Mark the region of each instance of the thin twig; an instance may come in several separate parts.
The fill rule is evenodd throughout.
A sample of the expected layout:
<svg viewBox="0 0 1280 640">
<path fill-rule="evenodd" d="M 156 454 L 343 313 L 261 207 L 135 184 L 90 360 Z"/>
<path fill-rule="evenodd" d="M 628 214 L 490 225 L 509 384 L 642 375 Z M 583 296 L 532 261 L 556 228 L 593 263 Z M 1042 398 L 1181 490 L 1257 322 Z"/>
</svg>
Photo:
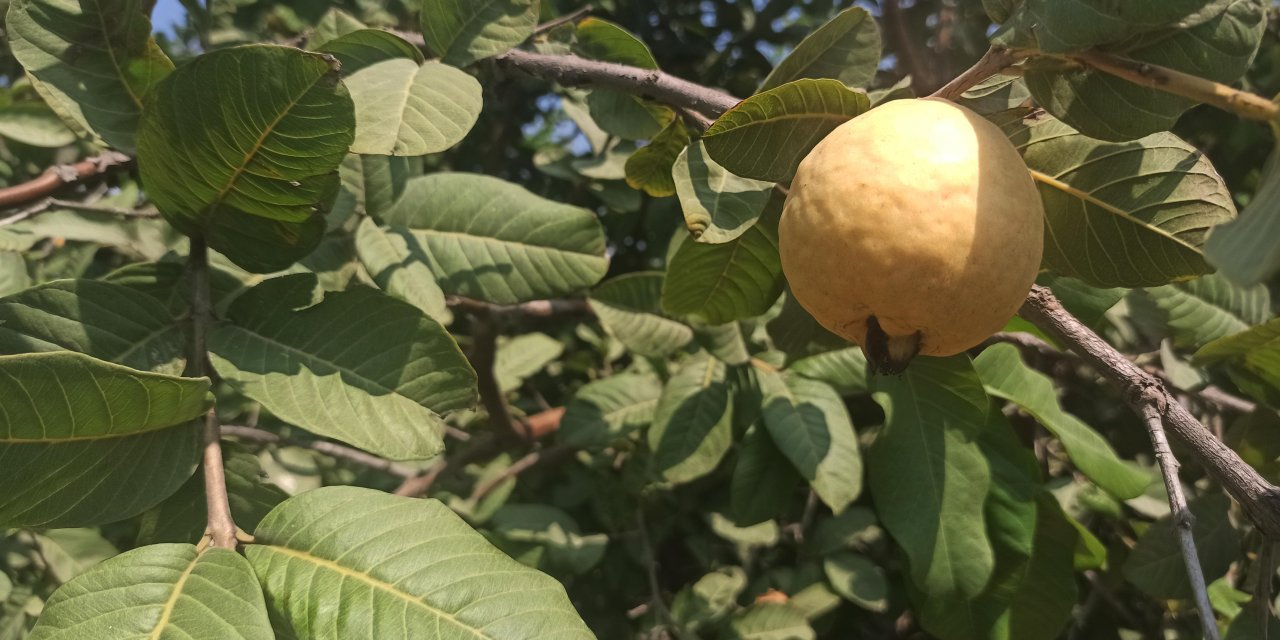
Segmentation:
<svg viewBox="0 0 1280 640">
<path fill-rule="evenodd" d="M 649 536 L 644 511 L 644 506 L 642 502 L 636 509 L 637 533 L 645 559 L 646 571 L 650 592 L 652 606 L 662 623 L 678 637 L 682 637 L 681 628 L 675 620 L 662 595 L 657 569 L 656 554 Z"/>
<path fill-rule="evenodd" d="M 533 34 L 535 36 L 548 32 L 563 24 L 576 21 L 590 13 L 594 8 L 591 4 L 587 4 L 569 13 L 540 24 L 535 27 Z"/>
<path fill-rule="evenodd" d="M 1004 47 L 992 46 L 974 65 L 933 93 L 931 97 L 948 99 L 953 101 L 959 99 L 963 93 L 979 83 L 1013 65 L 1027 55 L 1022 52 L 1017 52 Z"/>
<path fill-rule="evenodd" d="M 1070 55 L 1068 59 L 1140 85 L 1211 105 L 1245 118 L 1269 122 L 1280 122 L 1280 104 L 1258 95 L 1232 88 L 1227 85 L 1165 67 L 1125 58 L 1114 54 L 1095 51 L 1088 51 Z"/>
<path fill-rule="evenodd" d="M 471 323 L 473 343 L 470 355 L 471 364 L 477 375 L 477 386 L 481 401 L 488 414 L 491 425 L 498 429 L 509 433 L 516 441 L 527 442 L 531 440 L 530 431 L 524 423 L 513 418 L 503 393 L 496 378 L 495 365 L 498 331 L 492 318 L 473 314 Z"/>
<path fill-rule="evenodd" d="M 1258 560 L 1258 572 L 1253 591 L 1253 600 L 1258 609 L 1258 637 L 1264 639 L 1270 638 L 1268 633 L 1270 621 L 1273 615 L 1272 598 L 1272 584 L 1276 570 L 1276 560 L 1274 551 L 1275 543 L 1273 539 L 1264 536 L 1262 542 Z"/>
<path fill-rule="evenodd" d="M 349 446 L 327 441 L 288 438 L 272 432 L 253 427 L 233 425 L 223 425 L 220 430 L 223 437 L 232 437 L 254 442 L 268 444 L 284 444 L 306 448 L 337 458 L 346 460 L 379 471 L 403 478 L 407 478 L 417 475 L 419 470 Z"/>
<path fill-rule="evenodd" d="M 221 433 L 215 408 L 206 413 L 202 432 L 203 452 L 202 462 L 208 518 L 208 531 L 211 546 L 231 549 L 235 549 L 237 529 L 230 510 L 220 441 Z M 187 275 L 190 286 L 190 346 L 184 377 L 203 377 L 208 375 L 206 338 L 208 325 L 212 318 L 211 310 L 207 246 L 202 237 L 191 237 L 187 268 Z"/>
<path fill-rule="evenodd" d="M 544 318 L 579 315 L 586 317 L 592 316 L 593 312 L 586 299 L 578 298 L 537 300 L 511 305 L 500 305 L 458 296 L 448 296 L 445 303 L 453 309 L 498 320 L 529 318 Z"/>
<path fill-rule="evenodd" d="M 49 196 L 63 186 L 101 175 L 130 163 L 132 159 L 123 154 L 107 151 L 98 156 L 88 158 L 70 165 L 59 165 L 48 168 L 39 176 L 26 182 L 0 189 L 0 209 L 25 205 Z"/>
<path fill-rule="evenodd" d="M 477 485 L 471 493 L 469 500 L 474 502 L 482 499 L 507 480 L 513 478 L 539 464 L 547 464 L 567 457 L 573 453 L 576 449 L 563 445 L 554 445 L 545 449 L 528 453 L 505 469 L 499 474 Z"/>
<path fill-rule="evenodd" d="M 1164 395 L 1156 391 L 1147 393 L 1140 406 L 1141 414 L 1151 440 L 1168 495 L 1173 525 L 1180 544 L 1180 548 L 1200 618 L 1205 640 L 1218 640 L 1219 636 L 1216 622 L 1207 592 L 1207 588 L 1193 535 L 1194 515 L 1190 512 L 1178 475 L 1180 465 L 1170 447 L 1162 425 L 1163 406 L 1167 401 Z"/>
<path fill-rule="evenodd" d="M 410 477 L 403 481 L 393 493 L 398 496 L 413 497 L 426 494 L 441 474 L 450 467 L 450 462 L 446 459 L 442 459 L 424 473 Z"/>
</svg>

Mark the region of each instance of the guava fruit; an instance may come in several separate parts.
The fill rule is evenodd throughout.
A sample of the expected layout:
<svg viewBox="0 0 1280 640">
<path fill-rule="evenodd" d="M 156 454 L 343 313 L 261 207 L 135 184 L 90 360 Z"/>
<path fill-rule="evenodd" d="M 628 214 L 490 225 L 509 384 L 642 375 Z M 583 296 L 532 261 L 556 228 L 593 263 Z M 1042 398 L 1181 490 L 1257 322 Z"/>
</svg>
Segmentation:
<svg viewBox="0 0 1280 640">
<path fill-rule="evenodd" d="M 948 356 L 972 348 L 1002 328 L 1020 306 L 1034 281 L 1042 259 L 1044 214 L 1039 194 L 1019 153 L 997 126 L 964 107 L 942 99 L 924 98 L 891 101 L 839 126 L 815 146 L 799 165 L 784 206 L 778 233 L 782 266 L 795 298 L 823 327 L 861 346 L 875 371 L 899 373 L 915 355 Z"/>
</svg>

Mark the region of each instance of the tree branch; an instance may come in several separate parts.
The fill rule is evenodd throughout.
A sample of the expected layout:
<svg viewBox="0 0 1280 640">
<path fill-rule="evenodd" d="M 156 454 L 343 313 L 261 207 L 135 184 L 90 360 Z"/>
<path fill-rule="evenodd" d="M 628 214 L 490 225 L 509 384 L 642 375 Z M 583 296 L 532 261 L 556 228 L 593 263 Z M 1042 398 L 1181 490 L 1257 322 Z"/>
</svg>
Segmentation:
<svg viewBox="0 0 1280 640">
<path fill-rule="evenodd" d="M 471 363 L 477 375 L 477 385 L 481 401 L 487 412 L 492 426 L 512 436 L 515 441 L 529 442 L 531 438 L 528 428 L 521 422 L 513 418 L 503 393 L 497 381 L 494 367 L 496 356 L 497 326 L 492 318 L 479 315 L 472 315 L 472 333 L 473 343 L 470 355 Z"/>
<path fill-rule="evenodd" d="M 104 174 L 116 168 L 127 165 L 133 161 L 126 155 L 110 151 L 106 151 L 100 155 L 86 159 L 70 165 L 59 165 L 48 168 L 39 176 L 26 182 L 0 189 L 0 209 L 8 208 L 28 204 L 49 196 L 63 186 Z"/>
<path fill-rule="evenodd" d="M 403 478 L 417 476 L 418 470 L 355 448 L 333 442 L 318 440 L 303 440 L 285 437 L 270 431 L 247 426 L 223 425 L 221 429 L 221 435 L 264 444 L 284 444 L 306 448 L 337 458 L 346 460 L 379 471 Z"/>
<path fill-rule="evenodd" d="M 992 46 L 974 65 L 933 93 L 930 97 L 942 98 L 954 101 L 959 99 L 965 91 L 993 75 L 997 74 L 1021 60 L 1027 54 L 1018 52 L 1002 47 Z"/>
<path fill-rule="evenodd" d="M 469 500 L 475 502 L 482 499 L 507 480 L 513 478 L 539 464 L 548 464 L 562 460 L 572 454 L 577 449 L 564 445 L 554 445 L 541 450 L 531 452 L 513 463 L 499 474 L 482 483 L 477 484 L 470 496 Z"/>
<path fill-rule="evenodd" d="M 1168 495 L 1174 529 L 1178 538 L 1183 561 L 1186 568 L 1201 622 L 1205 640 L 1218 640 L 1219 636 L 1213 610 L 1209 601 L 1205 580 L 1193 536 L 1194 517 L 1188 507 L 1178 474 L 1180 465 L 1173 454 L 1165 435 L 1162 419 L 1169 398 L 1161 393 L 1161 389 L 1144 386 L 1144 394 L 1138 409 L 1148 431 Z"/>
<path fill-rule="evenodd" d="M 591 4 L 587 4 L 567 14 L 547 21 L 536 26 L 533 32 L 534 36 L 540 35 L 558 27 L 563 24 L 576 21 L 590 13 L 594 8 Z"/>
<path fill-rule="evenodd" d="M 1021 316 L 1061 343 L 1067 345 L 1085 361 L 1122 391 L 1134 412 L 1145 420 L 1149 411 L 1154 407 L 1171 433 L 1192 451 L 1201 465 L 1239 502 L 1250 519 L 1268 537 L 1280 536 L 1280 490 L 1272 485 L 1193 417 L 1174 399 L 1159 381 L 1117 351 L 1065 310 L 1049 289 L 1036 285 L 1019 311 Z"/>
<path fill-rule="evenodd" d="M 230 509 L 220 442 L 221 431 L 215 409 L 210 409 L 205 417 L 202 433 L 203 450 L 202 465 L 204 479 L 210 544 L 215 547 L 234 549 L 236 545 L 236 527 Z M 212 317 L 211 311 L 207 246 L 202 237 L 191 237 L 187 268 L 187 276 L 190 287 L 190 347 L 184 377 L 203 377 L 208 375 L 206 338 L 208 325 Z"/>
</svg>

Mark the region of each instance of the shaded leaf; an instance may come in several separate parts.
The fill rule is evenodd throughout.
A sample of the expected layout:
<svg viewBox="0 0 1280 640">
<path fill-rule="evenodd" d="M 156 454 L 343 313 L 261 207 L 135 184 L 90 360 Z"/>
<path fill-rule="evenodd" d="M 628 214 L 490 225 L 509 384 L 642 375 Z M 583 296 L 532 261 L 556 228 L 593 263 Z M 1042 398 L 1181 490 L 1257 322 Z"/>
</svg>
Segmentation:
<svg viewBox="0 0 1280 640">
<path fill-rule="evenodd" d="M 662 391 L 662 382 L 652 375 L 623 373 L 584 385 L 567 405 L 556 436 L 563 442 L 575 447 L 592 448 L 602 447 L 619 442 L 651 422 Z"/>
<path fill-rule="evenodd" d="M 351 144 L 355 125 L 352 103 L 328 56 L 280 46 L 254 45 L 220 50 L 200 56 L 173 73 L 156 88 L 143 113 L 139 130 L 139 168 L 148 196 L 170 223 L 187 235 L 203 235 L 211 247 L 249 271 L 264 273 L 283 269 L 314 250 L 326 225 L 320 211 L 330 206 L 339 186 L 336 171 Z"/>
<path fill-rule="evenodd" d="M 1197 348 L 1216 339 L 1246 330 L 1251 326 L 1265 322 L 1271 315 L 1270 293 L 1264 285 L 1256 285 L 1246 289 L 1235 285 L 1220 274 L 1210 274 L 1193 280 L 1135 292 L 1130 298 L 1130 314 L 1136 319 L 1141 318 L 1158 337 L 1172 337 L 1176 347 Z"/>
<path fill-rule="evenodd" d="M 672 168 L 675 192 L 680 201 L 686 228 L 699 242 L 714 243 L 728 242 L 741 236 L 761 215 L 769 201 L 773 187 L 772 183 L 744 178 L 734 175 L 710 158 L 703 143 L 696 141 L 679 154 Z"/>
<path fill-rule="evenodd" d="M 676 193 L 676 186 L 672 176 L 672 168 L 678 157 L 689 144 L 689 134 L 682 120 L 676 118 L 645 146 L 639 149 L 628 158 L 625 165 L 626 183 L 633 188 L 642 190 L 649 195 L 655 197 L 669 196 Z"/>
<path fill-rule="evenodd" d="M 515 391 L 523 384 L 524 380 L 543 370 L 548 364 L 559 358 L 564 351 L 563 343 L 543 333 L 526 333 L 506 339 L 499 343 L 494 363 L 494 374 L 500 389 L 505 392 Z"/>
<path fill-rule="evenodd" d="M 274 509 L 254 532 L 255 542 L 244 549 L 267 597 L 269 611 L 282 632 L 299 638 L 330 639 L 377 636 L 384 629 L 434 629 L 438 637 L 500 637 L 592 638 L 558 582 L 503 555 L 439 501 L 398 497 L 358 487 L 326 487 L 295 496 Z"/>
<path fill-rule="evenodd" d="M 1222 224 L 1204 244 L 1208 260 L 1219 269 L 1223 276 L 1242 286 L 1251 286 L 1264 282 L 1280 268 L 1280 243 L 1275 242 L 1275 238 L 1280 236 L 1280 150 L 1272 152 L 1263 168 L 1258 188 L 1238 220 Z"/>
<path fill-rule="evenodd" d="M 761 374 L 761 387 L 765 394 L 763 419 L 765 426 L 777 447 L 808 482 L 821 500 L 839 515 L 862 491 L 862 461 L 853 424 L 841 399 L 828 385 L 802 377 L 790 375 Z"/>
<path fill-rule="evenodd" d="M 538 18 L 539 0 L 423 0 L 421 8 L 421 30 L 427 46 L 447 64 L 461 66 L 502 53 L 524 41 L 532 34 Z"/>
<path fill-rule="evenodd" d="M 1192 591 L 1172 518 L 1168 515 L 1150 526 L 1140 538 L 1124 563 L 1123 572 L 1126 579 L 1153 597 L 1163 599 L 1191 599 Z M 1211 582 L 1225 574 L 1238 552 L 1239 534 L 1232 526 L 1227 512 L 1230 507 L 1230 499 L 1219 493 L 1211 493 L 1193 499 L 1188 505 L 1195 519 L 1193 523 L 1193 537 L 1206 581 Z"/>
<path fill-rule="evenodd" d="M 269 640 L 274 638 L 263 597 L 248 562 L 235 551 L 211 547 L 200 553 L 194 546 L 185 544 L 164 544 L 138 548 L 106 561 L 61 588 L 51 597 L 32 634 L 32 638 L 72 640 L 89 637 L 108 640 L 154 637 L 222 638 L 252 640 Z"/>
<path fill-rule="evenodd" d="M 582 574 L 590 570 L 600 562 L 605 552 L 609 537 L 603 534 L 581 535 L 578 524 L 569 514 L 558 508 L 549 505 L 535 504 L 507 504 L 498 509 L 486 523 L 501 548 L 513 544 L 517 546 L 536 546 L 546 550 L 546 554 L 539 554 L 541 562 L 533 562 L 534 568 L 551 569 L 561 568 L 575 574 Z"/>
<path fill-rule="evenodd" d="M 888 595 L 889 587 L 883 570 L 863 554 L 841 550 L 823 559 L 823 567 L 829 582 L 835 591 L 847 600 L 867 610 L 884 613 L 888 607 Z"/>
<path fill-rule="evenodd" d="M 740 526 L 749 526 L 781 516 L 793 502 L 795 490 L 802 479 L 795 467 L 779 449 L 762 424 L 747 432 L 740 443 L 730 483 L 730 509 L 734 523 Z"/>
<path fill-rule="evenodd" d="M 78 138 L 74 131 L 68 128 L 51 109 L 41 103 L 33 101 L 16 103 L 0 108 L 0 135 L 20 143 L 39 147 L 54 148 L 74 143 Z"/>
<path fill-rule="evenodd" d="M 140 112 L 149 93 L 175 67 L 151 37 L 151 25 L 140 0 L 101 0 L 91 3 L 68 0 L 16 0 L 10 4 L 6 19 L 6 28 L 12 53 L 33 80 L 32 85 L 65 121 L 78 130 L 88 132 L 113 147 L 127 153 L 134 153 Z"/>
<path fill-rule="evenodd" d="M 867 10 L 860 7 L 849 7 L 804 38 L 770 73 L 762 83 L 759 91 L 765 91 L 799 78 L 833 78 L 852 88 L 864 87 L 873 79 L 880 58 L 881 48 L 880 34 L 874 19 Z"/>
<path fill-rule="evenodd" d="M 350 33 L 367 28 L 366 24 L 343 10 L 334 7 L 325 12 L 317 22 L 307 42 L 309 48 L 318 49 L 328 42 Z"/>
<path fill-rule="evenodd" d="M 362 154 L 418 156 L 443 151 L 459 143 L 477 121 L 482 105 L 481 86 L 475 78 L 457 69 L 436 61 L 420 64 L 411 59 L 399 57 L 377 62 L 361 69 L 345 79 L 355 109 L 356 133 L 351 152 Z"/>
<path fill-rule="evenodd" d="M 716 570 L 703 576 L 696 581 L 683 587 L 672 601 L 671 612 L 673 619 L 695 630 L 709 623 L 717 622 L 732 610 L 740 593 L 747 587 L 747 574 L 739 567 L 732 566 Z"/>
<path fill-rule="evenodd" d="M 788 370 L 805 377 L 823 382 L 835 388 L 841 395 L 851 395 L 867 393 L 867 368 L 865 358 L 860 348 L 854 347 L 820 353 L 797 360 L 788 366 Z"/>
<path fill-rule="evenodd" d="M 737 175 L 758 180 L 779 181 L 791 179 L 799 163 L 818 142 L 837 126 L 869 109 L 871 104 L 865 93 L 852 91 L 836 80 L 824 79 L 799 79 L 751 96 L 720 116 L 703 135 L 702 140 L 710 156 L 726 169 Z"/>
<path fill-rule="evenodd" d="M 776 212 L 771 212 L 733 240 L 718 245 L 683 241 L 668 262 L 667 275 L 662 287 L 662 308 L 671 315 L 693 315 L 713 325 L 761 315 L 771 307 L 782 292 L 784 283 L 778 249 Z"/>
<path fill-rule="evenodd" d="M 0 452 L 0 526 L 74 527 L 118 520 L 140 513 L 171 494 L 193 473 L 198 457 L 199 429 L 189 423 L 208 408 L 208 379 L 181 378 L 133 370 L 69 351 L 6 356 L 0 356 Z"/>
<path fill-rule="evenodd" d="M 116 555 L 120 552 L 96 530 L 91 528 L 75 528 L 71 529 L 51 529 L 34 536 L 39 547 L 41 556 L 54 578 L 60 582 L 65 583 L 106 559 Z"/>
<path fill-rule="evenodd" d="M 407 229 L 411 235 L 410 250 L 413 258 L 428 264 L 444 292 L 504 304 L 571 294 L 594 284 L 604 275 L 606 267 L 604 231 L 593 213 L 588 210 L 543 199 L 514 184 L 483 175 L 460 173 L 437 173 L 408 180 L 403 197 L 379 216 L 386 225 Z"/>
<path fill-rule="evenodd" d="M 344 77 L 348 77 L 358 71 L 377 63 L 393 59 L 407 59 L 420 64 L 424 62 L 424 58 L 420 50 L 401 38 L 389 32 L 376 29 L 358 29 L 323 41 L 321 45 L 309 44 L 317 51 L 331 54 L 338 59 L 341 64 L 340 71 Z M 330 11 L 340 13 L 338 9 Z"/>
<path fill-rule="evenodd" d="M 676 119 L 671 109 L 623 92 L 604 89 L 594 89 L 586 96 L 586 104 L 592 118 L 599 127 L 610 134 L 629 140 L 652 138 Z M 658 65 L 648 48 L 641 40 L 614 23 L 589 16 L 578 23 L 572 52 L 580 57 L 648 69 L 657 69 Z"/>
<path fill-rule="evenodd" d="M 665 481 L 672 484 L 682 484 L 696 479 L 713 471 L 727 452 L 732 442 L 731 418 L 733 405 L 725 365 L 713 357 L 704 355 L 685 364 L 666 385 L 656 407 L 653 422 L 648 431 L 648 443 L 652 454 L 651 461 L 654 472 Z"/>
<path fill-rule="evenodd" d="M 364 218 L 356 229 L 355 246 L 358 257 L 374 281 L 383 291 L 416 307 L 432 318 L 446 325 L 452 320 L 452 314 L 446 305 L 444 293 L 436 282 L 434 274 L 424 263 L 412 259 L 408 247 L 408 241 L 403 235 L 382 230 L 372 219 Z"/>
<path fill-rule="evenodd" d="M 629 349 L 641 355 L 656 357 L 666 356 L 688 344 L 693 339 L 693 329 L 687 325 L 667 317 L 661 312 L 660 299 L 664 277 L 662 272 L 642 272 L 624 274 L 611 279 L 594 288 L 591 293 L 590 304 L 605 329 Z"/>
<path fill-rule="evenodd" d="M 313 305 L 314 275 L 300 274 L 269 279 L 235 300 L 228 313 L 231 322 L 214 327 L 209 336 L 211 362 L 226 381 L 284 421 L 393 459 L 420 459 L 435 456 L 443 447 L 443 412 L 472 406 L 476 401 L 475 373 L 446 329 L 413 306 L 364 286 L 329 294 Z"/>
</svg>

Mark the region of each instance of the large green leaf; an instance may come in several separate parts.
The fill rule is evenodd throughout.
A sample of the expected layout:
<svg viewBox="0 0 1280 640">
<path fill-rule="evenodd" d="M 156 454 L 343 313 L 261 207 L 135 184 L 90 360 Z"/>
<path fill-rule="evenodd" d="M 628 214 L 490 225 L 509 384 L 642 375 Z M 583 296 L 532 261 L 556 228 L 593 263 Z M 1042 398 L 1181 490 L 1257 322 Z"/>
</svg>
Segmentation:
<svg viewBox="0 0 1280 640">
<path fill-rule="evenodd" d="M 332 57 L 280 46 L 253 45 L 220 50 L 197 57 L 158 85 L 142 114 L 138 137 L 139 168 L 148 196 L 170 223 L 188 235 L 204 235 L 210 246 L 247 270 L 262 273 L 283 269 L 314 250 L 325 227 L 322 211 L 328 209 L 339 187 L 337 169 L 353 140 L 355 124 L 352 100 L 340 80 Z"/>
<path fill-rule="evenodd" d="M 1221 225 L 1205 242 L 1205 250 L 1209 262 L 1218 268 L 1222 275 L 1243 286 L 1250 286 L 1265 282 L 1280 268 L 1280 243 L 1274 240 L 1280 236 L 1280 149 L 1273 151 L 1263 167 L 1259 185 L 1238 220 Z"/>
<path fill-rule="evenodd" d="M 1267 24 L 1267 4 L 1259 0 L 1219 0 L 1208 3 L 1192 0 L 1108 3 L 1113 8 L 1132 4 L 1132 13 L 1158 17 L 1157 7 L 1185 8 L 1194 3 L 1204 8 L 1166 28 L 1137 34 L 1107 44 L 1103 50 L 1137 61 L 1157 65 L 1222 83 L 1234 83 L 1252 63 Z M 1091 137 L 1108 140 L 1129 140 L 1172 128 L 1180 115 L 1196 103 L 1192 100 L 1117 77 L 1088 66 L 1052 60 L 1025 64 L 1026 84 L 1039 105 Z M 1039 34 L 1057 33 L 1056 27 L 1037 22 L 1030 31 Z M 1089 30 L 1102 22 L 1094 18 L 1079 22 L 1067 22 Z M 1027 3 L 1051 6 L 1074 4 L 1055 0 L 1039 0 Z M 1038 46 L 1045 45 L 1043 36 Z"/>
<path fill-rule="evenodd" d="M 379 62 L 392 59 L 407 59 L 420 64 L 424 62 L 424 57 L 419 49 L 401 38 L 389 32 L 375 29 L 358 29 L 324 41 L 321 45 L 311 45 L 317 51 L 331 54 L 338 59 L 341 65 L 340 71 L 345 78 L 356 72 Z"/>
<path fill-rule="evenodd" d="M 851 7 L 841 12 L 834 18 L 807 36 L 775 67 L 762 83 L 760 90 L 764 91 L 799 78 L 833 78 L 852 88 L 865 87 L 874 77 L 881 54 L 881 39 L 875 20 L 865 8 Z"/>
<path fill-rule="evenodd" d="M 839 515 L 862 491 L 862 460 L 852 422 L 842 400 L 829 385 L 799 376 L 761 373 L 761 385 L 765 396 L 763 417 L 765 426 L 777 447 L 808 482 L 820 499 Z"/>
<path fill-rule="evenodd" d="M 12 53 L 33 79 L 33 85 L 60 116 L 76 129 L 90 133 L 111 146 L 128 153 L 134 152 L 139 116 L 151 90 L 173 69 L 173 65 L 151 36 L 151 25 L 141 0 L 98 0 L 90 3 L 73 0 L 16 0 L 9 5 L 6 26 Z"/>
<path fill-rule="evenodd" d="M 91 280 L 58 280 L 0 299 L 0 353 L 9 354 L 66 350 L 75 351 L 136 369 L 179 375 L 184 368 L 186 343 L 183 324 L 177 322 L 163 303 L 148 294 L 123 285 Z"/>
<path fill-rule="evenodd" d="M 1246 288 L 1237 286 L 1219 274 L 1210 274 L 1190 281 L 1135 292 L 1129 297 L 1131 317 L 1140 321 L 1160 337 L 1172 337 L 1175 345 L 1188 348 L 1197 348 L 1215 339 L 1239 332 L 1266 321 L 1272 315 L 1269 290 L 1261 284 Z"/>
<path fill-rule="evenodd" d="M 721 115 L 704 134 L 702 139 L 710 156 L 729 171 L 743 177 L 771 181 L 790 180 L 800 162 L 821 139 L 842 123 L 868 110 L 871 104 L 865 93 L 851 90 L 838 81 L 829 79 L 799 79 L 752 96 Z"/>
<path fill-rule="evenodd" d="M 988 420 L 989 400 L 966 355 L 944 358 L 917 358 L 901 377 L 876 377 L 874 396 L 886 413 L 885 425 L 867 456 L 869 483 L 881 521 L 908 557 L 911 582 L 927 596 L 951 600 L 977 597 L 986 587 L 995 563 L 984 519 L 979 517 L 991 488 L 991 469 L 977 441 Z"/>
<path fill-rule="evenodd" d="M 1124 562 L 1123 572 L 1126 579 L 1153 597 L 1161 599 L 1189 599 L 1193 596 L 1175 525 L 1171 517 L 1167 516 L 1148 527 Z M 1241 536 L 1232 525 L 1228 515 L 1230 500 L 1222 493 L 1209 493 L 1193 500 L 1189 506 L 1194 517 L 1193 538 L 1206 581 L 1211 582 L 1225 574 L 1236 556 Z"/>
<path fill-rule="evenodd" d="M 0 357 L 0 526 L 71 527 L 119 520 L 141 512 L 172 494 L 191 474 L 197 463 L 200 430 L 189 422 L 204 412 L 209 403 L 207 379 L 182 378 L 138 371 L 70 351 L 4 356 Z"/>
<path fill-rule="evenodd" d="M 91 638 L 103 640 L 182 637 L 269 640 L 274 638 L 263 596 L 248 562 L 235 551 L 215 548 L 200 551 L 188 544 L 160 544 L 134 549 L 102 563 L 54 592 L 30 638 L 51 640 Z"/>
<path fill-rule="evenodd" d="M 446 150 L 461 141 L 475 123 L 482 106 L 481 86 L 475 77 L 435 60 L 421 64 L 407 58 L 393 58 L 367 66 L 344 80 L 355 107 L 356 133 L 351 152 L 362 154 L 418 156 Z"/>
<path fill-rule="evenodd" d="M 693 331 L 690 326 L 664 316 L 661 309 L 660 300 L 664 277 L 664 273 L 643 271 L 624 274 L 606 281 L 592 290 L 590 300 L 591 307 L 606 330 L 631 350 L 641 355 L 657 357 L 666 356 L 688 344 L 693 339 Z"/>
<path fill-rule="evenodd" d="M 730 486 L 730 507 L 734 522 L 740 526 L 751 526 L 777 517 L 794 503 L 794 492 L 802 478 L 790 460 L 781 452 L 764 426 L 759 424 L 745 434 L 739 446 Z"/>
<path fill-rule="evenodd" d="M 245 395 L 257 401 L 282 420 L 393 459 L 429 458 L 443 449 L 443 421 L 439 413 L 474 405 L 476 375 L 447 330 L 413 306 L 369 288 L 359 287 L 328 294 L 313 305 L 314 275 L 296 274 L 265 281 L 235 300 L 229 311 L 230 322 L 214 327 L 209 336 L 210 359 L 221 376 Z"/>
<path fill-rule="evenodd" d="M 521 43 L 532 34 L 539 15 L 540 0 L 421 0 L 421 21 L 422 33 L 427 46 L 448 64 L 461 66 L 502 53 Z"/>
<path fill-rule="evenodd" d="M 358 487 L 326 487 L 299 495 L 278 506 L 254 531 L 255 541 L 244 550 L 265 591 L 270 611 L 280 634 L 316 640 L 409 635 L 426 629 L 436 638 L 593 638 L 556 580 L 507 558 L 439 501 L 402 498 Z"/>
<path fill-rule="evenodd" d="M 1207 159 L 1191 145 L 1166 132 L 1127 143 L 1105 143 L 1085 137 L 1056 119 L 1037 112 L 1023 118 L 1025 112 L 1014 110 L 994 117 L 1024 156 L 1042 198 L 1046 215 L 1044 263 L 1048 268 L 1099 287 L 1157 286 L 1212 271 L 1200 250 L 1208 231 L 1215 225 L 1232 220 L 1236 214 L 1229 190 Z"/>
<path fill-rule="evenodd" d="M 483 175 L 460 173 L 438 173 L 411 179 L 397 203 L 379 215 L 385 224 L 409 231 L 411 255 L 430 266 L 444 292 L 504 304 L 571 294 L 597 283 L 607 268 L 603 230 L 592 211 L 543 199 L 514 184 Z"/>
<path fill-rule="evenodd" d="M 782 302 L 781 309 L 777 316 L 767 322 L 766 329 L 776 348 L 795 358 L 849 347 L 850 343 L 823 328 L 814 317 L 800 305 L 793 294 L 788 291 Z"/>
<path fill-rule="evenodd" d="M 1016 346 L 1009 344 L 997 344 L 986 349 L 974 362 L 974 367 L 978 373 L 987 392 L 1018 404 L 1059 438 L 1075 466 L 1099 486 L 1118 498 L 1127 499 L 1141 495 L 1150 482 L 1147 474 L 1123 461 L 1105 439 L 1081 420 L 1061 409 L 1052 380 L 1024 363 Z"/>
<path fill-rule="evenodd" d="M 765 213 L 759 221 L 733 240 L 720 244 L 708 244 L 684 240 L 669 260 L 661 297 L 663 309 L 669 314 L 695 316 L 713 325 L 760 315 L 771 308 L 783 291 L 784 282 L 778 250 L 777 221 L 778 210 Z"/>
<path fill-rule="evenodd" d="M 450 322 L 453 316 L 447 307 L 444 294 L 430 269 L 424 264 L 411 258 L 406 239 L 403 235 L 389 232 L 381 228 L 371 218 L 364 218 L 356 229 L 355 248 L 360 261 L 378 286 L 387 293 L 413 305 L 443 324 Z"/>
<path fill-rule="evenodd" d="M 679 199 L 687 229 L 699 242 L 720 243 L 731 241 L 739 237 L 761 216 L 773 191 L 773 183 L 744 178 L 734 175 L 710 158 L 703 143 L 696 141 L 679 154 L 672 168 L 675 192 Z"/>
<path fill-rule="evenodd" d="M 570 446 L 586 448 L 604 447 L 626 439 L 632 433 L 650 424 L 662 392 L 662 382 L 650 374 L 623 373 L 584 385 L 567 405 L 556 437 Z"/>
<path fill-rule="evenodd" d="M 680 484 L 697 479 L 713 471 L 732 445 L 732 398 L 724 363 L 707 354 L 686 363 L 666 385 L 656 407 L 653 422 L 648 431 L 648 442 L 652 455 L 653 470 L 663 480 L 672 484 Z"/>
</svg>

